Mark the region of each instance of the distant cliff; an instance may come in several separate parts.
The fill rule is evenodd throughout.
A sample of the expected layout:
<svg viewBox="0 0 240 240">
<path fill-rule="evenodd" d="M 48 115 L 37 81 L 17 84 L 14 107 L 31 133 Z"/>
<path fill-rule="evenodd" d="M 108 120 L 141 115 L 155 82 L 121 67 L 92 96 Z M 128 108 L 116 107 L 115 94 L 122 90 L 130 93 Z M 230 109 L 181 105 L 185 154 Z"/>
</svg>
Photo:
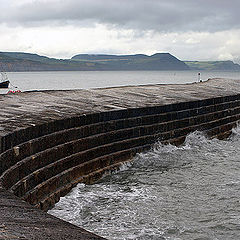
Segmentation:
<svg viewBox="0 0 240 240">
<path fill-rule="evenodd" d="M 88 61 L 92 63 L 101 63 L 106 70 L 189 70 L 189 68 L 186 64 L 175 57 L 168 53 L 156 53 L 156 54 L 149 56 L 143 54 L 129 55 L 98 55 L 80 54 L 73 57 L 72 56 L 72 60 L 79 61 L 79 62 L 84 61 Z"/>
<path fill-rule="evenodd" d="M 186 64 L 175 57 L 168 53 L 159 53 L 149 56 L 141 54 L 133 55 L 94 55 L 82 54 L 72 57 L 72 59 L 59 59 L 49 58 L 45 56 L 40 56 L 36 54 L 25 53 L 17 52 L 0 52 L 0 71 L 83 71 L 87 70 L 91 71 L 98 70 L 98 71 L 105 70 L 105 71 L 112 70 L 188 70 L 189 68 Z"/>
<path fill-rule="evenodd" d="M 214 71 L 240 71 L 240 65 L 235 63 L 231 61 L 185 61 L 185 62 L 189 67 L 192 70 L 197 70 Z"/>
<path fill-rule="evenodd" d="M 49 58 L 44 56 L 40 56 L 36 54 L 23 53 L 5 52 L 0 52 L 0 71 L 7 71 L 11 72 L 12 71 L 68 71 L 95 70 L 93 67 L 93 64 L 86 62 L 78 62 L 72 61 L 69 59 L 63 59 L 65 60 L 59 59 Z M 100 64 L 95 64 L 96 70 L 100 70 L 101 70 L 101 66 L 98 65 Z"/>
<path fill-rule="evenodd" d="M 130 71 L 147 70 L 166 70 L 170 71 L 187 70 L 195 70 L 200 71 L 204 70 L 209 71 L 240 71 L 240 65 L 236 64 L 231 61 L 189 61 L 183 62 L 172 55 L 168 53 L 157 53 L 150 56 L 142 54 L 130 55 L 115 55 L 93 54 L 79 54 L 74 56 L 70 59 L 61 59 L 49 58 L 45 56 L 40 56 L 36 54 L 17 52 L 0 52 L 0 71 L 76 71 L 117 71 L 126 70 Z"/>
</svg>

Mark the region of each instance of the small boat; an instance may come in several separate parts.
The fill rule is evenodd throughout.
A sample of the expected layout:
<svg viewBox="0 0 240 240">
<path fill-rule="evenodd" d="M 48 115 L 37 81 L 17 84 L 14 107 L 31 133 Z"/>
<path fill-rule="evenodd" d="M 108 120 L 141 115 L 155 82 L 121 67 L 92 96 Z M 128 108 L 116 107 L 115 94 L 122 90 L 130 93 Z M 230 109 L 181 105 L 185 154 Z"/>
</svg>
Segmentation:
<svg viewBox="0 0 240 240">
<path fill-rule="evenodd" d="M 9 81 L 6 73 L 2 72 L 1 73 L 1 74 L 0 77 L 1 75 L 0 80 L 0 88 L 8 88 L 10 81 Z"/>
<path fill-rule="evenodd" d="M 2 81 L 4 82 L 0 82 L 0 88 L 8 88 L 10 82 L 8 81 Z"/>
</svg>

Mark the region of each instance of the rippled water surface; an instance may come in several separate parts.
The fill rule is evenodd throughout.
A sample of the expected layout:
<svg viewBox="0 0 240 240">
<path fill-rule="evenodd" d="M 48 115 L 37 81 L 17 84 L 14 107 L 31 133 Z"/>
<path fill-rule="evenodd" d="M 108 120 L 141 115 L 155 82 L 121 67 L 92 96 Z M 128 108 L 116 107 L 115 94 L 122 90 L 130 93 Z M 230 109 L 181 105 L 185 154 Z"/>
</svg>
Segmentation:
<svg viewBox="0 0 240 240">
<path fill-rule="evenodd" d="M 160 84 L 179 84 L 197 82 L 198 80 L 198 71 L 68 71 L 48 72 L 44 71 L 42 72 L 15 72 L 7 73 L 10 81 L 10 89 L 15 89 L 14 86 L 18 87 L 18 89 L 22 91 L 41 90 L 58 90 L 81 89 L 97 88 L 119 86 L 129 85 Z M 215 78 L 219 77 L 223 78 L 240 79 L 240 72 L 222 71 L 219 72 L 215 71 L 201 71 L 201 79 L 204 81 L 210 78 Z M 6 94 L 9 89 L 0 89 L 0 94 Z"/>
<path fill-rule="evenodd" d="M 240 238 L 240 128 L 233 129 L 233 135 L 225 141 L 216 139 L 210 140 L 204 137 L 202 133 L 196 132 L 189 135 L 182 146 L 178 147 L 170 145 L 164 146 L 157 142 L 151 151 L 138 155 L 132 163 L 126 166 L 119 172 L 104 178 L 97 183 L 92 185 L 79 184 L 71 193 L 61 199 L 49 213 L 82 227 L 109 239 L 137 239 L 146 240 L 150 239 L 187 240 L 236 240 Z"/>
</svg>

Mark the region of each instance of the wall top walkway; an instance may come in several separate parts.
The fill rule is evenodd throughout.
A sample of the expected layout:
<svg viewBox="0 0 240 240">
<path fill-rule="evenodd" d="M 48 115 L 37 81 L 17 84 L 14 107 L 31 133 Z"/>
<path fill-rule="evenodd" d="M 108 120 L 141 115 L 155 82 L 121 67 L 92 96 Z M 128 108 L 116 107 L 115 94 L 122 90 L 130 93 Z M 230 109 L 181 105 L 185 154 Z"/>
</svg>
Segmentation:
<svg viewBox="0 0 240 240">
<path fill-rule="evenodd" d="M 240 80 L 222 79 L 212 79 L 205 82 L 188 84 L 174 85 L 150 85 L 118 87 L 97 89 L 83 90 L 48 91 L 26 92 L 14 95 L 0 95 L 0 104 L 1 108 L 0 115 L 0 137 L 17 130 L 55 120 L 69 117 L 81 114 L 86 114 L 96 112 L 108 111 L 140 107 L 163 105 L 180 102 L 192 101 L 197 100 L 231 95 L 240 94 Z"/>
</svg>

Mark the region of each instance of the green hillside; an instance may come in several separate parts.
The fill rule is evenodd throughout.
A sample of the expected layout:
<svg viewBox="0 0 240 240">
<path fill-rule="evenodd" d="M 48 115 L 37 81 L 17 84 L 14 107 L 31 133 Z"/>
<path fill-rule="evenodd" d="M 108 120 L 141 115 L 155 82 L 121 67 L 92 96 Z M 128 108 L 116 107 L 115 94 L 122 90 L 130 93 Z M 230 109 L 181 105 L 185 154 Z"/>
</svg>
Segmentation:
<svg viewBox="0 0 240 240">
<path fill-rule="evenodd" d="M 229 61 L 185 61 L 185 63 L 189 66 L 191 70 L 198 70 L 215 71 L 240 71 L 240 65 L 233 63 L 235 62 Z"/>
<path fill-rule="evenodd" d="M 36 54 L 17 52 L 0 52 L 0 71 L 82 71 L 87 70 L 91 71 L 98 70 L 98 71 L 105 70 L 105 71 L 112 70 L 188 70 L 189 68 L 186 64 L 175 57 L 168 53 L 159 53 L 149 56 L 143 54 L 131 55 L 94 55 L 82 54 L 74 56 L 72 59 L 59 59 L 49 58 L 45 56 L 41 56 Z"/>
<path fill-rule="evenodd" d="M 187 70 L 190 68 L 186 64 L 175 57 L 168 53 L 156 53 L 155 55 L 149 56 L 143 54 L 129 55 L 98 55 L 80 54 L 73 57 L 72 56 L 72 60 L 80 62 L 83 61 L 89 61 L 93 63 L 100 63 L 104 65 L 106 70 Z"/>
<path fill-rule="evenodd" d="M 16 52 L 0 52 L 0 71 L 72 71 L 113 71 L 126 70 L 130 71 L 132 70 L 136 71 L 141 70 L 166 70 L 170 71 L 185 70 L 194 70 L 201 71 L 199 70 L 214 71 L 240 71 L 240 65 L 236 64 L 231 61 L 187 61 L 185 62 L 181 61 L 169 53 L 157 53 L 150 56 L 142 54 L 128 55 L 117 55 L 95 54 L 79 54 L 74 56 L 70 59 L 57 59 L 30 53 Z"/>
<path fill-rule="evenodd" d="M 94 64 L 90 62 L 85 61 L 81 62 L 72 61 L 71 59 L 59 59 L 49 58 L 44 56 L 40 56 L 36 54 L 23 53 L 11 52 L 0 52 L 0 71 L 56 71 L 68 71 L 95 70 L 95 67 L 97 70 L 101 70 L 101 64 L 96 63 Z"/>
</svg>

